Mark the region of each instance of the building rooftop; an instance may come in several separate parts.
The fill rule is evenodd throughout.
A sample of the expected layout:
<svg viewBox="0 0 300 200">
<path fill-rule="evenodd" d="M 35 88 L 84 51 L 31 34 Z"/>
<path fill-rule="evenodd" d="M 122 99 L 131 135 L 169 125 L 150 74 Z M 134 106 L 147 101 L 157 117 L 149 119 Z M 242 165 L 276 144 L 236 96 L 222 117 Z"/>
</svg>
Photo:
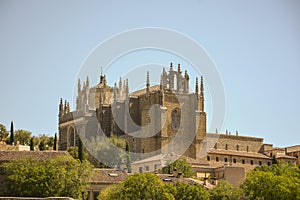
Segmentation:
<svg viewBox="0 0 300 200">
<path fill-rule="evenodd" d="M 240 151 L 227 150 L 219 149 L 213 149 L 208 153 L 211 154 L 219 154 L 226 155 L 231 156 L 229 155 L 236 156 L 247 157 L 260 158 L 265 159 L 269 159 L 271 158 L 261 153 L 252 152 Z"/>
<path fill-rule="evenodd" d="M 33 159 L 42 160 L 46 160 L 54 158 L 61 156 L 70 156 L 70 154 L 66 151 L 0 151 L 0 163 L 23 159 L 27 157 L 32 157 Z"/>
<path fill-rule="evenodd" d="M 92 183 L 96 183 L 113 184 L 122 182 L 126 180 L 127 176 L 128 176 L 126 172 L 120 171 L 113 169 L 95 169 L 95 175 L 92 177 L 91 182 Z"/>
</svg>

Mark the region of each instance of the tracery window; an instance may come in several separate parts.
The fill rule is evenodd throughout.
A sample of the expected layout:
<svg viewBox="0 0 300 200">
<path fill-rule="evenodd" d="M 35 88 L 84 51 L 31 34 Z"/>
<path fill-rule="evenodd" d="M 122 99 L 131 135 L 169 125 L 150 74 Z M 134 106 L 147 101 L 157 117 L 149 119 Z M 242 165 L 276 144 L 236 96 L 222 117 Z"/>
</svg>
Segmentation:
<svg viewBox="0 0 300 200">
<path fill-rule="evenodd" d="M 176 109 L 173 109 L 172 114 L 171 112 L 172 123 L 171 125 L 173 129 L 178 129 L 180 127 L 180 123 L 181 117 L 180 110 L 178 108 L 174 108 Z"/>
</svg>

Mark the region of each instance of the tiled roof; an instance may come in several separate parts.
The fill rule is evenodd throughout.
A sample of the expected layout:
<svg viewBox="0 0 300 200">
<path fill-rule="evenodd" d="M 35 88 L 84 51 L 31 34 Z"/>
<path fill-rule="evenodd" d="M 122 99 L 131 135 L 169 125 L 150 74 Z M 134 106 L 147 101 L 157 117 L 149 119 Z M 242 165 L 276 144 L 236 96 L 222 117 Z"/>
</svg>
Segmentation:
<svg viewBox="0 0 300 200">
<path fill-rule="evenodd" d="M 169 174 L 157 174 L 158 177 L 165 182 L 169 182 L 175 184 L 178 182 L 189 184 L 195 184 L 195 181 L 192 180 L 188 178 L 177 178 Z"/>
<path fill-rule="evenodd" d="M 142 95 L 146 93 L 146 88 L 136 91 L 132 92 L 130 95 L 134 96 L 138 96 Z M 155 85 L 153 87 L 152 85 L 149 89 L 151 93 L 151 91 L 159 90 L 160 88 L 160 86 L 159 85 Z"/>
<path fill-rule="evenodd" d="M 206 162 L 206 157 L 205 159 L 203 158 L 199 159 L 195 159 L 188 157 L 184 156 L 180 158 L 186 159 L 187 162 L 193 165 L 209 165 L 207 161 Z"/>
<path fill-rule="evenodd" d="M 19 160 L 27 157 L 31 157 L 34 159 L 42 160 L 46 160 L 58 157 L 59 156 L 70 156 L 70 154 L 68 152 L 64 151 L 0 151 L 0 161 L 1 163 L 15 160 Z"/>
<path fill-rule="evenodd" d="M 284 155 L 280 155 L 275 158 L 280 159 L 291 159 L 296 160 L 297 158 L 292 156 Z"/>
<path fill-rule="evenodd" d="M 252 152 L 238 151 L 227 150 L 219 149 L 213 149 L 208 153 L 211 154 L 219 154 L 226 155 L 230 156 L 230 155 L 234 156 L 247 157 L 253 157 L 258 158 L 269 159 L 271 158 L 261 153 Z"/>
<path fill-rule="evenodd" d="M 225 138 L 232 139 L 241 140 L 256 141 L 261 141 L 262 143 L 263 139 L 263 138 L 254 137 L 248 136 L 244 136 L 232 134 L 231 135 L 229 134 L 223 134 L 211 133 L 207 133 L 207 137 L 210 138 L 208 137 L 217 138 Z"/>
<path fill-rule="evenodd" d="M 91 182 L 92 183 L 107 183 L 111 184 L 118 183 L 125 181 L 127 177 L 128 176 L 126 172 L 120 171 L 113 169 L 95 169 L 95 175 L 92 177 Z"/>
</svg>

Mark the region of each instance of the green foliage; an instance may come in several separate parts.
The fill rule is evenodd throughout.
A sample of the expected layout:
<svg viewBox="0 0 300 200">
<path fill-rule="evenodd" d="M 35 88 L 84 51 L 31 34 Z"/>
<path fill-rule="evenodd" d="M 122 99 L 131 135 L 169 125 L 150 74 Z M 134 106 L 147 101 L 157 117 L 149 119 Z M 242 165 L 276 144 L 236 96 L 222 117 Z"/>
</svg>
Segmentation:
<svg viewBox="0 0 300 200">
<path fill-rule="evenodd" d="M 243 195 L 244 197 L 243 190 L 223 180 L 224 181 L 219 181 L 216 187 L 208 191 L 211 196 L 210 199 L 213 200 L 221 200 L 225 199 L 232 200 L 237 200 L 242 199 Z"/>
<path fill-rule="evenodd" d="M 278 161 L 276 157 L 274 156 L 276 155 L 273 155 L 272 160 L 272 164 L 278 164 Z"/>
<path fill-rule="evenodd" d="M 202 200 L 209 200 L 210 195 L 209 194 L 203 186 L 198 184 L 192 185 L 187 184 L 178 182 L 175 186 L 176 188 L 176 193 L 172 195 L 174 196 L 176 200 L 195 200 L 193 199 Z"/>
<path fill-rule="evenodd" d="M 14 143 L 14 125 L 12 120 L 10 130 L 10 143 L 8 144 L 13 145 Z"/>
<path fill-rule="evenodd" d="M 174 172 L 174 169 L 176 169 L 178 173 L 179 172 L 183 173 L 183 176 L 187 178 L 190 177 L 194 176 L 195 174 L 192 169 L 192 167 L 186 160 L 182 159 L 177 159 L 177 160 L 165 167 L 163 167 L 162 172 L 166 174 Z"/>
<path fill-rule="evenodd" d="M 131 168 L 131 162 L 130 151 L 129 146 L 126 142 L 126 145 L 125 150 L 127 154 L 126 157 L 126 166 L 129 173 L 131 173 L 132 169 Z"/>
<path fill-rule="evenodd" d="M 241 187 L 245 192 L 245 193 L 251 200 L 258 199 L 270 200 L 273 199 L 280 199 L 291 200 L 300 199 L 300 169 L 296 166 L 292 164 L 286 163 L 281 163 L 270 166 L 264 166 L 257 168 L 254 170 L 249 172 L 244 182 Z"/>
<path fill-rule="evenodd" d="M 125 139 L 114 136 L 113 136 L 109 138 L 103 137 L 98 137 L 97 140 L 97 144 L 95 145 L 95 149 L 97 156 L 97 157 L 101 162 L 107 166 L 112 167 L 116 167 L 114 166 L 120 167 L 124 161 L 124 163 L 127 161 L 128 157 L 128 152 L 127 154 L 125 150 L 126 148 L 126 141 Z"/>
<path fill-rule="evenodd" d="M 129 176 L 125 182 L 120 184 L 113 185 L 103 190 L 98 197 L 99 200 L 118 200 L 144 199 L 167 200 L 195 200 L 193 199 L 202 200 L 209 200 L 209 195 L 202 185 L 190 185 L 182 183 L 177 183 L 176 185 L 170 184 L 165 184 L 161 181 L 159 177 L 154 174 L 148 173 L 136 173 L 135 175 Z"/>
<path fill-rule="evenodd" d="M 46 150 L 46 145 L 43 139 L 42 142 L 41 140 L 39 144 L 38 147 L 39 145 L 39 150 L 42 151 Z"/>
<path fill-rule="evenodd" d="M 29 131 L 24 130 L 20 129 L 16 131 L 15 130 L 14 137 L 14 144 L 18 144 L 17 143 L 18 140 L 20 144 L 23 145 L 29 145 L 31 137 L 31 134 L 33 134 Z"/>
<path fill-rule="evenodd" d="M 84 159 L 84 149 L 83 144 L 80 138 L 79 137 L 78 151 L 78 158 L 82 163 Z"/>
<path fill-rule="evenodd" d="M 52 147 L 54 146 L 54 138 L 53 136 L 49 136 L 45 134 L 43 134 L 39 135 L 37 138 L 36 136 L 37 143 L 40 147 L 40 145 L 45 145 L 44 149 L 42 150 L 48 150 Z"/>
<path fill-rule="evenodd" d="M 8 137 L 8 133 L 6 127 L 2 124 L 0 124 L 0 141 L 6 141 L 7 137 Z"/>
<path fill-rule="evenodd" d="M 18 160 L 3 164 L 4 171 L 9 181 L 9 190 L 7 191 L 7 195 L 12 196 L 35 197 L 64 196 L 79 198 L 87 185 L 92 173 L 92 169 L 89 163 L 87 162 L 80 163 L 79 161 L 66 156 L 56 158 L 45 161 L 38 161 L 31 158 L 26 158 L 22 160 Z"/>
</svg>

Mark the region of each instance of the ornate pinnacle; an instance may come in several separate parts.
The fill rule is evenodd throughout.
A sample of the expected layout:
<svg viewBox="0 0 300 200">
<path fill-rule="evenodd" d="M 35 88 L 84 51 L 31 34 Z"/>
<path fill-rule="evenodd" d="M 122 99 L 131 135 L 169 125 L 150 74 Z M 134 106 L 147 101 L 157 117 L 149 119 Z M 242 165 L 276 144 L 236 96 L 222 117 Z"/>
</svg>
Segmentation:
<svg viewBox="0 0 300 200">
<path fill-rule="evenodd" d="M 197 98 L 199 94 L 198 78 L 199 77 L 196 77 L 196 80 L 195 91 Z"/>
</svg>

